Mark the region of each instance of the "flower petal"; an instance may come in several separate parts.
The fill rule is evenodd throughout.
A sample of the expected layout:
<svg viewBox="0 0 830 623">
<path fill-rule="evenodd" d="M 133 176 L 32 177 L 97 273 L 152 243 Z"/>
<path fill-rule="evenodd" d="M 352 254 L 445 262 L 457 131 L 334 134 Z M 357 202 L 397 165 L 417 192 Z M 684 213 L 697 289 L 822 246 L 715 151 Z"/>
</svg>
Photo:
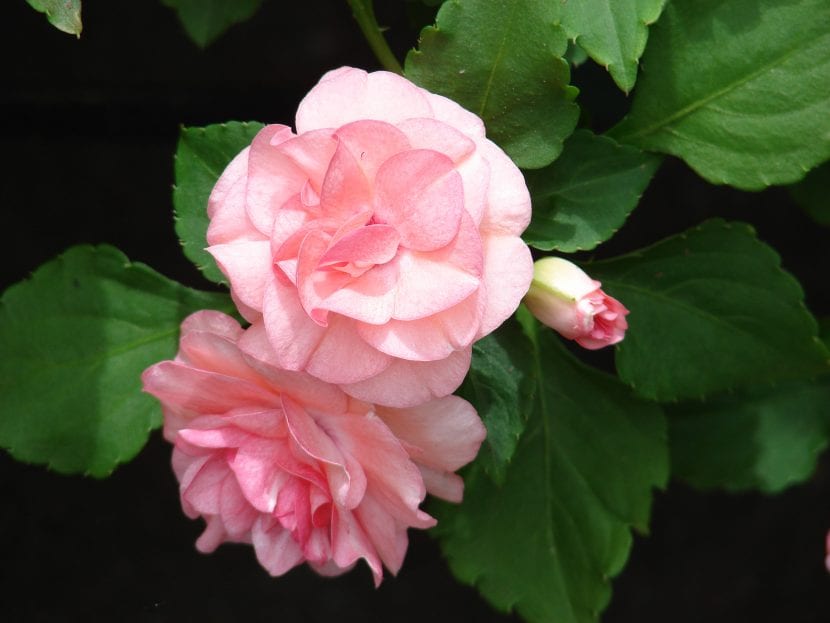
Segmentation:
<svg viewBox="0 0 830 623">
<path fill-rule="evenodd" d="M 513 236 L 491 236 L 484 239 L 484 265 L 483 274 L 484 280 L 483 289 L 486 303 L 479 330 L 479 337 L 483 337 L 494 330 L 514 313 L 521 299 L 528 290 L 533 277 L 533 261 L 528 247 L 520 238 Z"/>
<path fill-rule="evenodd" d="M 265 288 L 268 282 L 274 278 L 272 265 L 271 246 L 268 240 L 259 241 L 240 241 L 228 244 L 213 245 L 207 249 L 217 262 L 220 269 L 228 278 L 235 295 L 240 302 L 257 312 L 261 312 Z"/>
</svg>

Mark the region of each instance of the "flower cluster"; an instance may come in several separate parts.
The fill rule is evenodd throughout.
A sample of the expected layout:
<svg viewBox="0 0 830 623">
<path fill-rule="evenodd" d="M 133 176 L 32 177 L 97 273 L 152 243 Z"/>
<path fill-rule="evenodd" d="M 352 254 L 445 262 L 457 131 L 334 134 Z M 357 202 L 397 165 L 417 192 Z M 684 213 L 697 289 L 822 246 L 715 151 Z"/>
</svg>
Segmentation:
<svg viewBox="0 0 830 623">
<path fill-rule="evenodd" d="M 161 400 L 183 507 L 189 517 L 203 517 L 208 524 L 196 547 L 207 553 L 224 541 L 251 543 L 262 566 L 276 576 L 305 561 L 322 574 L 339 574 L 364 558 L 379 584 L 384 566 L 394 574 L 400 568 L 407 545 L 407 528 L 430 528 L 436 521 L 418 508 L 427 492 L 450 501 L 461 501 L 464 483 L 454 472 L 474 458 L 486 432 L 472 405 L 452 395 L 469 369 L 472 344 L 495 329 L 515 311 L 534 278 L 531 254 L 519 237 L 530 221 L 530 198 L 520 170 L 486 135 L 481 120 L 450 100 L 428 92 L 394 74 L 343 68 L 326 74 L 298 106 L 295 132 L 285 125 L 267 125 L 225 169 L 208 200 L 208 249 L 229 281 L 232 296 L 248 327 L 219 312 L 198 312 L 183 322 L 178 356 L 144 371 L 144 389 Z M 598 283 L 581 283 L 578 300 L 554 304 L 548 312 L 590 334 L 580 342 L 592 348 L 622 336 L 604 327 L 626 312 L 597 294 Z M 538 297 L 531 293 L 527 303 L 560 332 Z"/>
</svg>

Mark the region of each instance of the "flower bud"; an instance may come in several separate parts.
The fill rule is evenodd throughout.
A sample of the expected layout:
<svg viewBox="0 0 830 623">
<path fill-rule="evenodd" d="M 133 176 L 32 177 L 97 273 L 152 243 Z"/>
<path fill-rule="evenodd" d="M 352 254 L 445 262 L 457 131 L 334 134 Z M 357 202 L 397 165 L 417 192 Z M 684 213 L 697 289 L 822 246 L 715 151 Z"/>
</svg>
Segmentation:
<svg viewBox="0 0 830 623">
<path fill-rule="evenodd" d="M 621 303 L 601 290 L 601 282 L 592 279 L 575 264 L 558 257 L 546 257 L 535 262 L 533 282 L 523 301 L 536 318 L 568 339 L 572 339 L 585 348 L 595 350 L 621 341 L 628 326 L 625 317 L 629 312 Z"/>
</svg>

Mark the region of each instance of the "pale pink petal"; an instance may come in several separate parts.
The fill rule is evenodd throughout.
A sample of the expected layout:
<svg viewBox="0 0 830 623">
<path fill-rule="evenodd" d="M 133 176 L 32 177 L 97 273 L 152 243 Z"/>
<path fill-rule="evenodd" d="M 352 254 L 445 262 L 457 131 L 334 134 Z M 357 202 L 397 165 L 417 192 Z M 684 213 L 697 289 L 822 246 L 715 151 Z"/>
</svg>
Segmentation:
<svg viewBox="0 0 830 623">
<path fill-rule="evenodd" d="M 179 360 L 186 363 L 190 366 L 233 377 L 242 378 L 256 384 L 262 385 L 262 376 L 251 368 L 238 347 L 236 339 L 232 340 L 210 332 L 202 331 L 190 331 L 180 337 Z"/>
<path fill-rule="evenodd" d="M 339 143 L 326 172 L 320 195 L 320 205 L 324 215 L 332 218 L 343 219 L 355 214 L 371 211 L 372 189 L 354 155 L 350 151 L 343 143 Z"/>
<path fill-rule="evenodd" d="M 529 249 L 520 238 L 512 236 L 492 236 L 484 239 L 484 282 L 483 287 L 486 298 L 485 308 L 478 333 L 481 338 L 494 330 L 515 312 L 521 299 L 527 292 L 533 277 L 533 262 Z"/>
<path fill-rule="evenodd" d="M 270 242 L 266 240 L 214 245 L 207 249 L 217 262 L 220 269 L 228 278 L 234 294 L 241 303 L 258 312 L 262 312 L 262 304 L 265 288 L 268 282 L 274 279 L 272 264 Z"/>
<path fill-rule="evenodd" d="M 374 214 L 376 222 L 386 223 L 396 228 L 401 236 L 401 244 L 413 250 L 430 251 L 444 247 L 456 237 L 464 207 L 464 192 L 460 175 L 455 171 L 453 163 L 447 156 L 431 150 L 411 150 L 391 157 L 378 170 L 375 186 Z"/>
<path fill-rule="evenodd" d="M 379 120 L 393 123 L 414 117 L 432 117 L 433 113 L 425 92 L 400 76 L 387 72 L 374 72 L 370 74 L 358 69 L 341 68 L 325 75 L 300 103 L 296 116 L 296 125 L 298 133 L 321 128 L 338 128 L 353 121 L 366 120 Z"/>
<path fill-rule="evenodd" d="M 372 493 L 366 495 L 360 507 L 354 511 L 355 515 L 374 546 L 383 563 L 392 574 L 396 575 L 402 565 L 408 544 L 406 526 L 401 524 L 385 511 L 383 504 L 377 501 Z"/>
<path fill-rule="evenodd" d="M 303 554 L 301 548 L 294 540 L 290 532 L 282 528 L 278 523 L 268 526 L 264 518 L 260 516 L 254 524 L 252 530 L 252 541 L 258 561 L 273 576 L 279 576 L 285 573 L 303 561 Z"/>
<path fill-rule="evenodd" d="M 358 330 L 361 337 L 368 343 L 380 351 L 395 357 L 416 361 L 431 361 L 447 358 L 453 351 L 463 349 L 469 346 L 477 334 L 481 312 L 478 295 L 473 294 L 460 303 L 446 310 L 422 319 L 406 321 L 391 320 L 379 325 L 358 324 Z"/>
<path fill-rule="evenodd" d="M 383 575 L 381 562 L 371 542 L 360 524 L 356 519 L 351 511 L 335 508 L 332 514 L 331 539 L 332 559 L 339 568 L 347 568 L 353 565 L 358 559 L 363 558 L 368 564 L 372 572 L 376 588 L 380 584 Z"/>
<path fill-rule="evenodd" d="M 186 365 L 170 361 L 165 361 L 148 368 L 142 375 L 144 390 L 162 401 L 194 412 L 203 413 L 219 414 L 229 411 L 242 404 L 254 404 L 279 406 L 279 399 L 278 395 L 246 380 L 192 368 Z"/>
<path fill-rule="evenodd" d="M 455 170 L 461 175 L 464 193 L 464 206 L 477 230 L 480 225 L 488 206 L 490 179 L 490 166 L 486 159 L 481 156 L 479 152 L 475 152 L 458 165 Z"/>
<path fill-rule="evenodd" d="M 183 429 L 179 431 L 179 436 L 188 443 L 205 448 L 235 448 L 243 445 L 245 441 L 250 440 L 251 436 L 247 433 L 234 427 L 226 426 L 221 428 L 214 428 L 205 430 L 201 430 L 194 428 Z M 198 422 L 198 418 L 194 423 Z"/>
<path fill-rule="evenodd" d="M 285 126 L 269 125 L 262 129 L 253 140 L 248 159 L 248 178 L 246 190 L 246 210 L 252 224 L 263 234 L 269 235 L 272 230 L 276 212 L 293 196 L 298 194 L 308 179 L 307 174 L 295 164 L 293 160 L 278 150 L 279 139 L 285 140 Z M 276 146 L 274 140 L 278 141 Z"/>
<path fill-rule="evenodd" d="M 221 312 L 210 310 L 202 310 L 194 313 L 185 318 L 180 329 L 180 335 L 184 336 L 193 331 L 212 333 L 232 340 L 237 340 L 243 332 L 243 330 L 238 322 L 230 316 Z"/>
<path fill-rule="evenodd" d="M 445 155 L 457 164 L 471 154 L 476 148 L 476 143 L 459 130 L 447 124 L 432 118 L 418 118 L 414 119 L 408 119 L 397 124 L 397 128 L 405 134 L 412 149 L 421 149 L 434 151 Z"/>
<path fill-rule="evenodd" d="M 336 134 L 340 141 L 350 152 L 362 170 L 365 177 L 370 183 L 374 182 L 378 170 L 383 163 L 394 155 L 407 150 L 411 148 L 406 135 L 393 125 L 382 121 L 362 120 L 347 124 L 337 129 Z"/>
<path fill-rule="evenodd" d="M 450 472 L 454 472 L 474 459 L 486 435 L 486 430 L 475 409 L 470 403 L 456 396 L 446 396 L 411 408 L 399 409 L 378 406 L 377 414 L 397 437 L 421 449 L 416 460 L 420 464 Z"/>
<path fill-rule="evenodd" d="M 471 138 L 478 139 L 484 138 L 485 134 L 485 127 L 483 122 L 480 117 L 468 111 L 452 100 L 443 96 L 424 91 L 432 109 L 434 118 L 451 126 L 461 131 Z"/>
<path fill-rule="evenodd" d="M 337 142 L 331 130 L 318 130 L 305 133 L 287 140 L 279 145 L 279 150 L 291 158 L 298 167 L 304 171 L 313 189 L 319 194 L 327 168 L 337 146 Z"/>
<path fill-rule="evenodd" d="M 295 288 L 283 285 L 278 280 L 274 280 L 266 287 L 263 308 L 263 319 L 274 354 L 274 360 L 281 367 L 288 370 L 302 370 L 322 340 L 326 332 L 326 328 L 320 326 L 311 319 L 302 307 Z"/>
<path fill-rule="evenodd" d="M 373 348 L 360 338 L 351 320 L 333 313 L 322 338 L 306 364 L 305 368 L 310 374 L 330 383 L 340 384 L 358 382 L 376 375 L 388 367 L 391 362 L 391 358 Z"/>
<path fill-rule="evenodd" d="M 464 483 L 462 478 L 456 474 L 425 466 L 415 461 L 420 470 L 427 490 L 429 494 L 447 501 L 456 503 L 460 503 L 463 498 Z"/>
<path fill-rule="evenodd" d="M 216 216 L 217 209 L 224 209 L 223 205 L 232 189 L 238 186 L 239 182 L 243 182 L 243 187 L 246 180 L 248 167 L 248 155 L 251 147 L 246 147 L 236 155 L 226 167 L 218 179 L 209 196 L 207 211 L 208 217 L 212 219 Z"/>
<path fill-rule="evenodd" d="M 227 181 L 222 189 L 218 183 L 211 194 L 207 209 L 210 221 L 206 234 L 206 240 L 209 245 L 226 243 L 238 240 L 264 240 L 268 238 L 256 229 L 248 218 L 246 210 L 247 166 L 247 159 L 248 147 L 231 163 L 219 181 Z M 244 163 L 245 170 L 243 175 L 236 175 L 234 170 Z M 230 174 L 235 176 L 232 178 L 225 178 Z"/>
<path fill-rule="evenodd" d="M 448 309 L 462 301 L 478 289 L 480 282 L 478 277 L 432 254 L 407 251 L 402 251 L 398 253 L 399 270 L 399 278 L 396 291 L 393 317 L 400 320 L 414 320 L 427 317 Z"/>
<path fill-rule="evenodd" d="M 490 169 L 488 207 L 480 226 L 483 232 L 491 232 L 498 235 L 521 235 L 529 224 L 531 215 L 530 195 L 521 172 L 507 155 L 491 141 L 484 139 L 478 143 L 478 150 L 488 162 Z"/>
<path fill-rule="evenodd" d="M 226 464 L 219 458 L 213 458 L 206 462 L 186 487 L 180 487 L 180 494 L 183 499 L 201 514 L 210 514 L 214 515 L 220 513 L 220 498 L 219 493 L 222 482 L 230 473 Z"/>
<path fill-rule="evenodd" d="M 395 359 L 388 368 L 381 373 L 365 381 L 340 385 L 344 392 L 356 398 L 377 404 L 398 407 L 410 407 L 440 397 L 449 395 L 459 387 L 469 369 L 471 357 L 471 347 L 461 351 L 455 351 L 446 359 L 428 362 L 418 362 Z"/>
<path fill-rule="evenodd" d="M 396 294 L 396 285 L 398 281 L 399 273 L 397 261 L 392 261 L 383 265 L 375 266 L 331 294 L 319 304 L 322 308 L 362 322 L 373 324 L 382 324 L 389 321 L 394 311 Z"/>
<path fill-rule="evenodd" d="M 276 212 L 271 233 L 271 251 L 275 260 L 294 257 L 298 254 L 300 245 L 303 239 L 313 225 L 314 217 L 309 211 L 307 207 L 302 205 L 299 195 L 291 198 Z M 293 277 L 291 281 L 297 281 Z"/>
</svg>

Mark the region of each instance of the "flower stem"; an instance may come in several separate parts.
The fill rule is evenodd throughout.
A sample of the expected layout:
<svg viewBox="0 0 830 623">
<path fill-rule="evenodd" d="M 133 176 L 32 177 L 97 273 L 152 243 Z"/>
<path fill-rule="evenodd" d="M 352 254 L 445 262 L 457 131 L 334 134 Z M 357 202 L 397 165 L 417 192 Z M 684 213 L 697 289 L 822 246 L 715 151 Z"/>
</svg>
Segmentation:
<svg viewBox="0 0 830 623">
<path fill-rule="evenodd" d="M 377 22 L 373 9 L 372 0 L 347 0 L 352 10 L 353 15 L 356 20 L 376 57 L 385 69 L 403 75 L 403 69 L 389 47 Z"/>
</svg>

